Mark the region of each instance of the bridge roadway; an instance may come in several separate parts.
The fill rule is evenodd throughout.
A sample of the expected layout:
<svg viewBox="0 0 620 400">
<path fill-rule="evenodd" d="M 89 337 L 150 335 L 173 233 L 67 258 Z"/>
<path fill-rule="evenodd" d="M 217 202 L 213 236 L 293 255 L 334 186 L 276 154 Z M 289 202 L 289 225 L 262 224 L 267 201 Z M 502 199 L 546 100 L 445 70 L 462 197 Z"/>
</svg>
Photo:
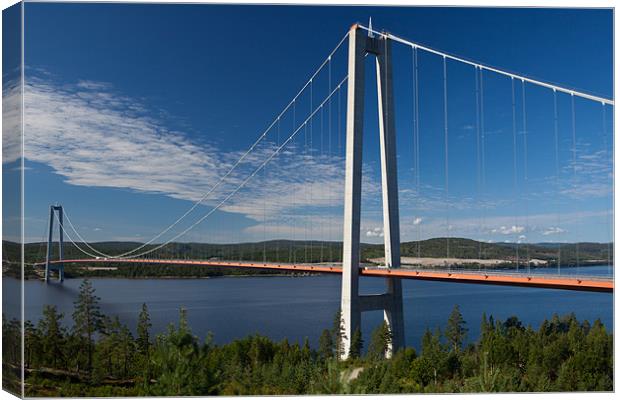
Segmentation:
<svg viewBox="0 0 620 400">
<path fill-rule="evenodd" d="M 396 269 L 390 269 L 378 267 L 360 267 L 360 275 L 374 277 L 397 277 L 407 279 L 461 283 L 515 286 L 597 292 L 613 292 L 614 286 L 613 278 L 606 277 L 559 275 L 545 275 L 482 271 L 442 270 L 415 269 L 404 267 Z M 216 267 L 243 268 L 251 268 L 267 270 L 279 270 L 318 273 L 326 273 L 341 274 L 341 267 L 336 265 L 316 264 L 300 264 L 226 261 L 215 260 L 147 259 L 69 259 L 62 262 L 71 264 L 90 263 L 111 264 L 115 263 L 130 264 L 139 264 L 196 265 Z M 58 261 L 54 261 L 50 264 L 60 263 Z"/>
</svg>

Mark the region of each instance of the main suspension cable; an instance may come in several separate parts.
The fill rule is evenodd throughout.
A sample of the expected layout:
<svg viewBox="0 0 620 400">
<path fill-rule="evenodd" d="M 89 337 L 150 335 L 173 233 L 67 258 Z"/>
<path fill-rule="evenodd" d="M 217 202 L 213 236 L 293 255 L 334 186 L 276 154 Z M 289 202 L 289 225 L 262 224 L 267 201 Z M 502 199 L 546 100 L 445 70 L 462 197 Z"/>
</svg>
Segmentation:
<svg viewBox="0 0 620 400">
<path fill-rule="evenodd" d="M 206 214 L 188 228 L 171 239 L 153 248 L 143 252 L 126 257 L 123 259 L 135 259 L 163 248 L 188 232 L 210 216 L 227 202 L 231 198 L 237 193 L 272 160 L 299 132 L 302 128 L 306 127 L 308 123 L 314 116 L 326 103 L 333 95 L 337 90 L 338 92 L 348 77 L 347 75 L 327 97 L 281 145 L 261 164 L 239 185 L 225 198 L 220 203 L 214 207 Z M 65 234 L 76 248 L 84 254 L 93 258 L 97 258 L 97 256 L 81 248 L 73 239 L 63 226 L 61 225 L 56 214 L 56 218 Z"/>
<path fill-rule="evenodd" d="M 54 213 L 54 217 L 58 223 L 61 229 L 65 236 L 73 245 L 76 248 L 81 252 L 86 255 L 94 259 L 99 258 L 98 256 L 91 253 L 83 249 L 74 241 L 72 237 L 61 222 L 60 221 L 57 213 Z"/>
<path fill-rule="evenodd" d="M 601 102 L 605 104 L 614 105 L 614 100 L 609 99 L 602 97 L 589 94 L 576 90 L 520 75 L 500 69 L 452 55 L 420 44 L 403 38 L 390 33 L 376 31 L 371 28 L 358 24 L 358 27 L 376 35 L 387 38 L 399 43 L 418 48 L 422 50 L 460 62 L 499 74 L 521 80 L 533 84 L 544 87 L 587 99 Z"/>
<path fill-rule="evenodd" d="M 321 72 L 326 65 L 331 64 L 331 59 L 348 37 L 349 33 L 347 32 L 315 71 L 306 83 L 302 87 L 292 99 L 269 125 L 250 147 L 228 170 L 215 184 L 214 186 L 197 201 L 183 214 L 167 227 L 148 241 L 129 251 L 118 255 L 107 255 L 98 251 L 96 252 L 108 258 L 120 258 L 131 254 L 144 248 L 158 239 L 177 225 L 186 217 L 209 197 L 215 190 L 221 186 L 224 182 L 237 168 L 269 133 L 279 120 L 291 108 L 317 75 Z"/>
<path fill-rule="evenodd" d="M 89 249 L 95 253 L 101 256 L 108 258 L 110 258 L 110 256 L 96 249 L 89 244 L 79 233 L 74 226 L 66 210 L 63 210 L 64 218 L 69 225 L 71 229 L 75 234 L 77 238 L 78 239 Z"/>
<path fill-rule="evenodd" d="M 163 247 L 184 235 L 210 216 L 221 207 L 238 192 L 259 172 L 277 155 L 278 155 L 287 144 L 292 141 L 302 128 L 306 127 L 308 123 L 314 116 L 326 103 L 341 87 L 348 78 L 346 75 L 338 85 L 323 101 L 304 121 L 267 159 L 261 164 L 240 184 L 228 195 L 207 213 L 183 231 L 167 241 L 150 250 L 128 257 L 126 258 L 136 258 L 154 251 Z"/>
</svg>

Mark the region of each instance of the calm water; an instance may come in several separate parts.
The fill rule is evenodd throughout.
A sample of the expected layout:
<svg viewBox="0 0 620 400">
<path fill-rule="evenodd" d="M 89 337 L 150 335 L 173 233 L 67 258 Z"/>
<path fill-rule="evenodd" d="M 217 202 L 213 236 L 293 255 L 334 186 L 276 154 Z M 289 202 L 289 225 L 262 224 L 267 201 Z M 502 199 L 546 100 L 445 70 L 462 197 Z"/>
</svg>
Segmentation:
<svg viewBox="0 0 620 400">
<path fill-rule="evenodd" d="M 254 333 L 259 332 L 277 340 L 287 337 L 292 341 L 301 341 L 306 336 L 315 347 L 322 329 L 331 327 L 334 314 L 339 307 L 340 277 L 332 275 L 306 277 L 227 277 L 211 279 L 92 279 L 97 295 L 101 297 L 102 310 L 109 316 L 117 315 L 133 329 L 142 303 L 148 303 L 154 332 L 162 332 L 170 322 L 177 322 L 179 307 L 187 308 L 190 325 L 196 335 L 202 338 L 210 331 L 214 333 L 216 342 L 222 343 Z M 453 306 L 459 304 L 469 329 L 468 339 L 474 340 L 478 337 L 480 320 L 483 312 L 501 319 L 516 315 L 525 323 L 535 327 L 555 313 L 562 314 L 575 312 L 578 318 L 593 321 L 599 317 L 611 331 L 613 324 L 613 294 L 540 289 L 403 280 L 405 321 L 407 344 L 418 348 L 425 328 L 443 327 Z M 26 281 L 26 318 L 35 321 L 39 318 L 44 304 L 56 304 L 69 323 L 81 280 L 73 279 L 60 284 L 45 284 L 39 281 Z M 2 283 L 6 310 L 16 310 L 19 293 L 19 281 L 5 278 Z M 372 329 L 382 321 L 382 312 L 363 313 L 363 336 L 368 338 Z M 363 278 L 360 288 L 363 294 L 383 292 L 383 279 Z M 578 274 L 608 275 L 612 270 L 607 266 L 583 268 L 571 271 Z M 554 268 L 537 270 L 542 273 L 554 273 Z"/>
</svg>

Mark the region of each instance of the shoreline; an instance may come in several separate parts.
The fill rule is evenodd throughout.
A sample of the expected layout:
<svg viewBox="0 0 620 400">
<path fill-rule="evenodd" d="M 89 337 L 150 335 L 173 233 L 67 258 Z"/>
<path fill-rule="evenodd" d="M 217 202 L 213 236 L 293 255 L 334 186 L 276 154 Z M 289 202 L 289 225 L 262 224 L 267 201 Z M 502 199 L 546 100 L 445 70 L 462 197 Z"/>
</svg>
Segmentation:
<svg viewBox="0 0 620 400">
<path fill-rule="evenodd" d="M 119 279 L 142 280 L 182 280 L 203 279 L 263 277 L 266 278 L 278 277 L 299 278 L 314 276 L 321 276 L 325 274 L 318 272 L 295 272 L 293 273 L 279 273 L 257 274 L 227 274 L 211 276 L 147 276 L 123 276 L 113 275 L 109 276 L 95 275 L 89 275 L 69 277 L 65 276 L 65 280 L 76 279 Z M 562 268 L 571 270 L 579 268 L 604 267 L 614 268 L 614 267 L 599 263 L 587 264 L 577 266 L 559 266 Z M 479 271 L 480 267 L 475 267 L 471 264 L 466 264 L 462 265 L 451 265 L 452 270 L 473 271 Z M 433 266 L 424 266 L 406 265 L 406 269 L 432 270 L 438 268 Z M 557 266 L 531 266 L 531 270 L 535 271 L 541 269 L 555 269 Z M 514 267 L 499 267 L 493 268 L 498 271 L 517 271 Z M 26 281 L 44 281 L 40 278 L 36 279 L 32 277 L 23 279 Z M 20 278 L 4 274 L 4 276 L 13 279 L 19 280 Z M 522 266 L 517 270 L 522 271 L 528 266 Z M 490 266 L 482 267 L 483 270 Z M 51 280 L 55 283 L 55 278 Z"/>
<path fill-rule="evenodd" d="M 86 279 L 117 279 L 140 280 L 201 280 L 223 278 L 233 278 L 266 277 L 264 278 L 278 277 L 299 278 L 324 275 L 321 273 L 313 273 L 275 274 L 236 274 L 213 276 L 141 276 L 137 277 L 111 276 L 81 276 L 69 277 L 65 276 L 65 280 Z M 24 281 L 44 281 L 43 279 L 25 278 Z M 5 277 L 17 280 L 21 278 L 5 275 Z M 52 278 L 50 282 L 56 282 L 56 278 Z"/>
</svg>

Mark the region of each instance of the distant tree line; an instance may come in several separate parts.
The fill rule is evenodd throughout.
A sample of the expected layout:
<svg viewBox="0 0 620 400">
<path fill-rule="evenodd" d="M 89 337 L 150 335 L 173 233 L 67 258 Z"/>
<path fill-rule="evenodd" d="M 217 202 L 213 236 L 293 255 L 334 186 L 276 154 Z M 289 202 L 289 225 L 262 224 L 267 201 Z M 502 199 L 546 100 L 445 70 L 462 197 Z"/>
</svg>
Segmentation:
<svg viewBox="0 0 620 400">
<path fill-rule="evenodd" d="M 320 334 L 318 349 L 310 348 L 307 338 L 303 343 L 276 342 L 258 334 L 217 346 L 210 333 L 203 341 L 192 334 L 185 311 L 181 310 L 178 324 L 169 326 L 166 332 L 152 338 L 150 317 L 146 304 L 140 309 L 135 333 L 116 318 L 107 317 L 100 311 L 99 300 L 90 282 L 84 279 L 72 315 L 72 326 L 62 325 L 63 316 L 55 306 L 44 306 L 42 318 L 35 324 L 26 320 L 24 333 L 25 347 L 26 396 L 114 396 L 315 394 L 552 391 L 613 391 L 613 339 L 601 322 L 578 321 L 573 314 L 544 321 L 537 330 L 523 325 L 515 316 L 501 322 L 482 316 L 480 339 L 468 344 L 466 324 L 457 306 L 452 311 L 444 331 L 425 331 L 419 354 L 412 348 L 401 349 L 388 359 L 384 358 L 391 340 L 390 330 L 385 323 L 373 331 L 364 354 L 364 339 L 359 331 L 354 332 L 349 357 L 346 361 L 338 360 L 343 353 L 341 341 L 344 334 L 340 313 L 335 316 L 333 326 Z M 8 390 L 19 393 L 21 327 L 18 320 L 6 320 L 3 316 L 3 385 Z"/>
</svg>

